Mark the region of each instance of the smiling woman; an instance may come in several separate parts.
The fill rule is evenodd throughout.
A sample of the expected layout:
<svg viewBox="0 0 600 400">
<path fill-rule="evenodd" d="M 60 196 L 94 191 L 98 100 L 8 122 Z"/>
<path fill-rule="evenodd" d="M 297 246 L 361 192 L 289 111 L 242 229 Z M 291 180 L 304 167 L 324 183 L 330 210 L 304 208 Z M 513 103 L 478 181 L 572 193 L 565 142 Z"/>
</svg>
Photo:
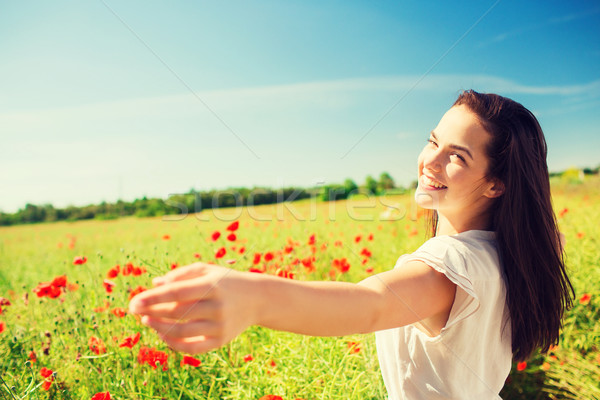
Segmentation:
<svg viewBox="0 0 600 400">
<path fill-rule="evenodd" d="M 330 336 L 376 332 L 379 361 L 390 399 L 497 399 L 511 368 L 512 357 L 522 361 L 538 346 L 544 351 L 557 341 L 563 312 L 571 303 L 572 288 L 564 268 L 560 238 L 551 206 L 544 136 L 534 116 L 520 104 L 503 97 L 469 91 L 463 93 L 437 125 L 418 159 L 419 185 L 415 194 L 419 205 L 432 213 L 432 238 L 413 253 L 401 256 L 393 269 L 370 277 L 358 283 L 336 282 L 303 282 L 266 275 L 242 272 L 200 262 L 173 271 L 154 280 L 155 287 L 134 297 L 130 304 L 130 312 L 142 315 L 142 322 L 155 329 L 163 340 L 174 349 L 190 353 L 206 352 L 226 344 L 252 324 L 307 335 Z"/>
<path fill-rule="evenodd" d="M 503 194 L 504 188 L 501 181 L 486 178 L 488 166 L 487 145 L 491 137 L 478 120 L 477 116 L 464 105 L 460 105 L 451 108 L 443 117 L 437 127 L 430 133 L 430 137 L 418 160 L 419 183 L 416 194 L 417 203 L 423 208 L 435 208 L 445 219 L 449 219 L 447 226 L 449 234 L 455 234 L 467 228 L 489 230 L 489 216 L 486 211 L 494 200 Z"/>
</svg>

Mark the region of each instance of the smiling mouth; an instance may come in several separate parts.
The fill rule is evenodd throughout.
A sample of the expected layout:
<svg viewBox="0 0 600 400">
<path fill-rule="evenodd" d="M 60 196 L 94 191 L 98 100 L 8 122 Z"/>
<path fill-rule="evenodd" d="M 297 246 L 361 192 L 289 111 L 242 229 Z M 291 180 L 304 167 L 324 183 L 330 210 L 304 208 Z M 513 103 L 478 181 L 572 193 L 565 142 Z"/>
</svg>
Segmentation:
<svg viewBox="0 0 600 400">
<path fill-rule="evenodd" d="M 447 187 L 436 181 L 431 179 L 425 175 L 421 175 L 421 181 L 427 188 L 434 189 L 446 189 Z"/>
</svg>

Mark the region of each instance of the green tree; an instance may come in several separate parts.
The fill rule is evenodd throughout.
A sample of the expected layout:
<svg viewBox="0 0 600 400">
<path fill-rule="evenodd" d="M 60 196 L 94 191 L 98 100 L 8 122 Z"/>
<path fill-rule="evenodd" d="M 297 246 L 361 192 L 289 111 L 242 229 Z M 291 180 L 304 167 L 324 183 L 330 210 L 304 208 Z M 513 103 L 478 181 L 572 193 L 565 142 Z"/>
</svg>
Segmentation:
<svg viewBox="0 0 600 400">
<path fill-rule="evenodd" d="M 322 188 L 321 197 L 323 201 L 333 201 L 345 199 L 347 198 L 347 194 L 346 189 L 344 186 L 337 184 L 330 185 L 326 185 Z"/>
<path fill-rule="evenodd" d="M 395 183 L 393 179 L 389 173 L 385 172 L 384 172 L 380 175 L 379 182 L 379 187 L 380 187 L 382 191 L 384 191 L 395 188 Z"/>
<path fill-rule="evenodd" d="M 346 194 L 346 198 L 350 197 L 351 195 L 356 194 L 358 190 L 358 186 L 353 180 L 348 178 L 344 182 L 344 186 Z"/>
<path fill-rule="evenodd" d="M 365 186 L 368 193 L 369 194 L 373 195 L 377 195 L 378 193 L 378 182 L 370 175 L 366 177 Z"/>
</svg>

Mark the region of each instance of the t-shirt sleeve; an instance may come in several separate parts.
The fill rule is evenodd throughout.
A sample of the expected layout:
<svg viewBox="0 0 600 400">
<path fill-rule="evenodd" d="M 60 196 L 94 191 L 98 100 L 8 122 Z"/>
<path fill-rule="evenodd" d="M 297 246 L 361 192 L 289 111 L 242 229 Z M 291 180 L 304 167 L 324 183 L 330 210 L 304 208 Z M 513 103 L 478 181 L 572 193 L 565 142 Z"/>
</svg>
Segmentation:
<svg viewBox="0 0 600 400">
<path fill-rule="evenodd" d="M 480 301 L 468 272 L 464 254 L 465 249 L 459 244 L 449 243 L 440 238 L 435 238 L 428 241 L 416 251 L 409 255 L 403 257 L 402 262 L 415 260 L 419 260 L 425 263 L 437 271 L 446 275 L 449 280 L 457 285 L 457 288 L 453 305 L 448 320 L 444 329 L 447 329 L 453 325 L 468 317 L 478 310 L 480 305 Z"/>
</svg>

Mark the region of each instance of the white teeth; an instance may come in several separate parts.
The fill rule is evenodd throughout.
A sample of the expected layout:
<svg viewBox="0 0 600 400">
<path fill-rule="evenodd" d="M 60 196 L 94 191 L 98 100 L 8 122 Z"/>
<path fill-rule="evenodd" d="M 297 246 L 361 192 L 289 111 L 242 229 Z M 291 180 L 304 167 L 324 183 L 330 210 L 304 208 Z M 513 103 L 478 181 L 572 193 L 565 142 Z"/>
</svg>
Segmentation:
<svg viewBox="0 0 600 400">
<path fill-rule="evenodd" d="M 438 182 L 433 180 L 428 177 L 424 175 L 423 174 L 424 179 L 423 177 L 424 183 L 425 183 L 430 186 L 437 188 L 445 188 L 447 187 Z"/>
</svg>

